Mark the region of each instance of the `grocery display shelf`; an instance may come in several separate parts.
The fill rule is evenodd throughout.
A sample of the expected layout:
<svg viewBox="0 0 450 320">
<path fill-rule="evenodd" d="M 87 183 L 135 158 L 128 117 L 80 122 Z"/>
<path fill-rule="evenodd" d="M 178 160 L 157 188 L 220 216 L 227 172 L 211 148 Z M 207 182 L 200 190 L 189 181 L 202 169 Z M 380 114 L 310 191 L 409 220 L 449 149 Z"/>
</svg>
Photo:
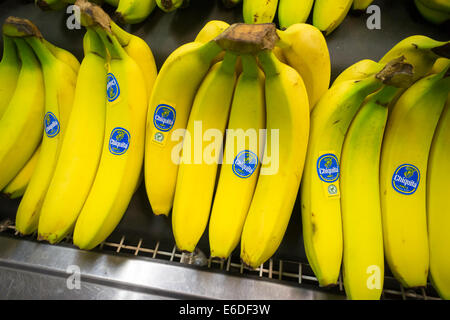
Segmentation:
<svg viewBox="0 0 450 320">
<path fill-rule="evenodd" d="M 34 235 L 23 237 L 17 235 L 14 228 L 14 218 L 20 200 L 11 200 L 0 197 L 0 299 L 163 299 L 207 298 L 222 299 L 346 299 L 341 277 L 338 286 L 321 289 L 307 261 L 303 246 L 300 208 L 298 198 L 282 243 L 273 257 L 255 270 L 249 270 L 240 263 L 238 246 L 229 259 L 222 261 L 208 258 L 209 247 L 207 230 L 198 245 L 199 254 L 191 257 L 179 251 L 174 244 L 170 218 L 153 215 L 145 191 L 143 183 L 134 196 L 120 224 L 107 240 L 93 251 L 82 251 L 73 246 L 70 237 L 56 246 L 38 242 Z M 371 30 L 366 27 L 367 15 L 358 16 L 350 14 L 339 28 L 327 38 L 332 64 L 332 80 L 347 67 L 362 59 L 379 59 L 395 44 L 406 37 L 417 34 L 422 34 L 438 40 L 447 40 L 450 33 L 448 26 L 433 26 L 422 19 L 414 8 L 413 1 L 405 0 L 375 0 L 374 4 L 381 8 L 381 30 Z M 229 23 L 242 22 L 242 5 L 231 10 L 225 9 L 219 0 L 191 0 L 190 6 L 167 15 L 158 9 L 143 23 L 127 27 L 127 30 L 145 39 L 153 52 L 159 69 L 169 54 L 182 44 L 192 41 L 206 22 L 215 19 L 223 20 Z M 0 4 L 0 24 L 10 15 L 29 19 L 37 25 L 47 40 L 74 53 L 81 60 L 83 56 L 82 41 L 84 30 L 70 30 L 64 25 L 68 16 L 64 11 L 54 12 L 43 12 L 34 6 L 33 1 L 19 0 L 2 0 Z M 394 279 L 387 266 L 382 299 L 440 299 L 430 284 L 425 288 L 410 290 L 404 288 Z M 68 277 L 67 266 L 79 266 L 81 273 L 81 290 L 68 290 L 66 283 Z"/>
</svg>

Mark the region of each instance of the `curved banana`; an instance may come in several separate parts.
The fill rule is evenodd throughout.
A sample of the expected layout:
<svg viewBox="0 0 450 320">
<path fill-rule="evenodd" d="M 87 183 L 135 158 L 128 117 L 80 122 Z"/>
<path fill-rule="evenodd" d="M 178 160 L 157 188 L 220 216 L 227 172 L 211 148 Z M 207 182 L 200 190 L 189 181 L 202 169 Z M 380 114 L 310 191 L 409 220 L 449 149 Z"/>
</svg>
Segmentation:
<svg viewBox="0 0 450 320">
<path fill-rule="evenodd" d="M 450 20 L 450 13 L 445 12 L 431 8 L 427 7 L 427 6 L 423 1 L 419 0 L 414 0 L 415 5 L 419 12 L 422 16 L 424 18 L 431 23 L 438 25 L 442 24 L 449 20 Z"/>
<path fill-rule="evenodd" d="M 372 4 L 373 0 L 353 0 L 353 3 L 352 10 L 357 10 L 364 11 Z"/>
<path fill-rule="evenodd" d="M 339 276 L 343 249 L 342 226 L 339 185 L 341 153 L 345 135 L 352 120 L 366 97 L 381 88 L 383 82 L 394 81 L 396 75 L 403 72 L 404 64 L 393 61 L 379 73 L 359 81 L 350 80 L 331 87 L 319 101 L 311 114 L 311 129 L 307 155 L 301 188 L 301 204 L 304 242 L 307 258 L 321 286 L 327 286 L 336 284 Z"/>
<path fill-rule="evenodd" d="M 421 0 L 422 3 L 426 6 L 431 9 L 450 14 L 450 4 L 448 0 Z"/>
<path fill-rule="evenodd" d="M 273 20 L 277 10 L 278 0 L 243 0 L 243 13 L 244 23 L 250 24 L 271 23 Z"/>
<path fill-rule="evenodd" d="M 41 62 L 44 77 L 45 97 L 44 133 L 41 145 L 41 152 L 33 174 L 18 209 L 16 216 L 16 229 L 22 234 L 30 234 L 37 230 L 41 206 L 45 196 L 53 174 L 61 145 L 62 138 L 65 132 L 72 107 L 77 76 L 69 66 L 54 57 L 43 41 L 41 35 L 36 35 L 25 37 L 27 43 L 31 46 Z"/>
<path fill-rule="evenodd" d="M 43 40 L 45 44 L 56 58 L 65 63 L 71 67 L 75 73 L 78 73 L 80 67 L 80 63 L 76 57 L 70 52 L 62 48 L 56 46 L 49 42 L 44 39 L 45 40 Z"/>
<path fill-rule="evenodd" d="M 414 73 L 413 80 L 415 81 L 421 78 L 429 72 L 436 60 L 440 57 L 450 58 L 450 41 L 445 42 L 437 41 L 425 36 L 419 35 L 415 35 L 404 39 L 398 43 L 381 58 L 379 62 L 383 64 L 400 57 L 404 55 L 405 59 L 404 62 L 408 63 L 414 66 Z"/>
<path fill-rule="evenodd" d="M 3 34 L 3 55 L 2 59 L 0 63 L 0 121 L 2 116 L 6 110 L 13 95 L 16 89 L 17 82 L 21 68 L 21 64 L 14 41 L 9 37 Z"/>
<path fill-rule="evenodd" d="M 212 40 L 220 34 L 230 26 L 229 24 L 223 21 L 219 20 L 212 20 L 207 22 L 197 35 L 194 41 L 197 42 L 206 43 Z"/>
<path fill-rule="evenodd" d="M 327 90 L 330 84 L 331 72 L 331 64 L 329 50 L 325 39 L 323 35 L 318 29 L 311 25 L 307 24 L 294 24 L 284 31 L 276 31 L 281 39 L 277 44 L 280 48 L 289 65 L 295 69 L 299 73 L 303 80 L 307 90 L 310 103 L 309 104 L 312 111 L 317 102 Z"/>
<path fill-rule="evenodd" d="M 159 215 L 168 215 L 172 207 L 177 177 L 179 156 L 174 150 L 177 146 L 181 147 L 180 140 L 184 133 L 177 129 L 186 129 L 188 118 L 197 90 L 210 67 L 211 62 L 222 50 L 214 41 L 204 44 L 197 42 L 191 42 L 176 49 L 167 59 L 163 65 L 156 79 L 149 105 L 146 136 L 145 159 L 145 182 L 148 197 L 154 214 Z"/>
<path fill-rule="evenodd" d="M 222 148 L 224 133 L 227 123 L 236 81 L 236 67 L 237 55 L 226 52 L 224 60 L 213 66 L 211 70 L 203 81 L 196 95 L 189 118 L 182 148 L 183 155 L 178 172 L 172 215 L 172 228 L 177 247 L 182 251 L 193 252 L 207 225 L 210 213 L 220 155 Z M 200 140 L 202 145 L 197 145 Z"/>
<path fill-rule="evenodd" d="M 138 183 L 143 161 L 144 153 L 145 125 L 148 99 L 146 93 L 145 80 L 139 67 L 133 59 L 129 57 L 111 31 L 96 25 L 95 30 L 108 50 L 110 55 L 109 69 L 107 87 L 107 100 L 104 141 L 99 166 L 92 187 L 76 222 L 73 237 L 73 243 L 81 249 L 91 250 L 105 240 L 117 226 L 125 212 Z"/>
<path fill-rule="evenodd" d="M 343 21 L 347 15 L 352 5 L 353 0 L 336 0 L 332 1 L 328 0 L 315 0 L 313 12 L 313 25 L 325 33 L 325 36 L 327 36 L 335 30 Z"/>
<path fill-rule="evenodd" d="M 165 12 L 170 12 L 174 11 L 182 6 L 185 0 L 156 0 L 156 3 L 159 8 Z"/>
<path fill-rule="evenodd" d="M 376 62 L 372 60 L 368 59 L 364 59 L 352 65 L 339 74 L 339 75 L 333 82 L 332 86 L 335 86 L 349 80 L 353 80 L 355 81 L 364 79 L 370 76 L 379 72 L 384 68 L 384 64 Z"/>
<path fill-rule="evenodd" d="M 448 147 L 448 141 L 450 141 L 450 95 L 448 95 L 445 109 L 441 116 L 438 126 L 434 135 L 428 162 L 427 191 L 427 213 L 428 233 L 430 253 L 430 276 L 432 284 L 442 298 L 450 301 L 450 257 L 447 250 L 450 246 L 450 235 L 448 231 L 450 227 L 450 211 L 448 205 L 447 185 L 450 178 L 448 170 L 442 170 L 450 165 L 450 150 Z"/>
<path fill-rule="evenodd" d="M 44 111 L 44 87 L 42 71 L 38 60 L 31 49 L 23 39 L 18 38 L 14 40 L 18 50 L 22 65 L 17 82 L 17 87 L 3 116 L 0 122 L 0 133 L 3 137 L 7 137 L 0 145 L 0 191 L 9 184 L 25 165 L 31 157 L 39 144 L 42 136 L 42 125 L 41 121 Z"/>
<path fill-rule="evenodd" d="M 36 166 L 40 153 L 40 145 L 34 153 L 31 158 L 12 181 L 2 190 L 2 193 L 6 195 L 9 199 L 15 199 L 23 196 Z"/>
<path fill-rule="evenodd" d="M 118 20 L 119 21 L 124 24 L 135 24 L 139 23 L 143 21 L 152 13 L 156 6 L 156 0 L 120 0 L 116 10 L 115 14 Z"/>
<path fill-rule="evenodd" d="M 73 109 L 67 128 L 53 176 L 41 208 L 38 229 L 38 239 L 54 243 L 61 241 L 72 229 L 88 195 L 95 178 L 101 155 L 104 138 L 106 106 L 106 81 L 107 77 L 105 49 L 100 39 L 93 30 L 88 30 L 86 36 L 90 44 L 90 50 L 83 59 L 77 81 Z"/>
<path fill-rule="evenodd" d="M 264 85 L 264 75 L 257 65 L 255 57 L 248 55 L 242 55 L 243 71 L 238 80 L 234 95 L 226 134 L 223 161 L 221 166 L 217 189 L 215 193 L 209 225 L 209 242 L 212 257 L 228 258 L 238 244 L 241 237 L 243 227 L 254 192 L 259 173 L 262 156 L 264 142 L 259 139 L 260 130 L 265 129 L 265 108 Z"/>
<path fill-rule="evenodd" d="M 428 76 L 418 81 L 405 91 L 396 104 L 390 115 L 386 128 L 381 157 L 380 187 L 385 251 L 386 258 L 391 270 L 396 278 L 406 287 L 413 287 L 426 286 L 429 264 L 429 251 L 427 231 L 426 207 L 427 162 L 433 135 L 440 115 L 444 107 L 450 87 L 450 77 L 443 78 L 448 67 L 440 73 Z"/>
<path fill-rule="evenodd" d="M 384 271 L 384 262 L 383 239 L 379 187 L 379 169 L 381 146 L 388 113 L 387 106 L 395 96 L 398 89 L 390 86 L 386 86 L 366 100 L 354 118 L 349 128 L 344 141 L 341 157 L 341 175 L 340 180 L 343 235 L 343 279 L 345 291 L 349 299 L 358 300 L 379 300 L 383 289 Z"/>
<path fill-rule="evenodd" d="M 278 11 L 278 18 L 279 24 L 281 29 L 287 28 L 294 24 L 301 23 L 305 23 L 309 16 L 313 6 L 314 0 L 304 0 L 300 1 L 296 0 L 279 0 Z"/>
<path fill-rule="evenodd" d="M 302 174 L 308 141 L 309 129 L 309 105 L 307 91 L 299 74 L 292 68 L 278 61 L 272 52 L 265 50 L 258 54 L 258 57 L 265 75 L 266 121 L 267 134 L 264 153 L 260 172 L 255 191 L 244 226 L 241 239 L 241 260 L 247 265 L 253 268 L 258 267 L 275 253 L 283 238 L 294 206 Z"/>
</svg>

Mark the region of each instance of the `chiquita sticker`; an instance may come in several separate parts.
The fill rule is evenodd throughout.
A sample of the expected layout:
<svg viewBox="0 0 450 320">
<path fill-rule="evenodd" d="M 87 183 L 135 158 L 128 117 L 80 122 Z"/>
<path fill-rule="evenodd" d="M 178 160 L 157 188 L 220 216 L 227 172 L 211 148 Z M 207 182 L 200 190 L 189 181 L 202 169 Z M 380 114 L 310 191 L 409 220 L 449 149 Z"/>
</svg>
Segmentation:
<svg viewBox="0 0 450 320">
<path fill-rule="evenodd" d="M 170 131 L 174 125 L 176 117 L 176 113 L 175 109 L 171 106 L 166 104 L 159 104 L 155 109 L 153 122 L 154 120 L 154 126 L 158 129 L 164 132 Z"/>
<path fill-rule="evenodd" d="M 398 192 L 402 194 L 409 195 L 413 194 L 417 189 L 419 185 L 420 179 L 420 172 L 418 168 L 413 165 L 409 164 L 403 164 L 396 169 L 393 175 L 392 181 L 392 185 L 394 189 Z"/>
<path fill-rule="evenodd" d="M 126 129 L 118 127 L 114 129 L 113 129 L 112 133 L 111 133 L 109 145 L 109 149 L 111 153 L 117 155 L 122 155 L 128 150 L 130 141 L 130 135 L 129 133 Z"/>
<path fill-rule="evenodd" d="M 251 176 L 255 171 L 257 167 L 259 162 L 258 158 L 255 153 L 248 150 L 244 150 L 239 153 L 235 158 L 232 167 L 233 172 L 240 178 L 247 178 Z"/>
<path fill-rule="evenodd" d="M 336 156 L 330 152 L 319 157 L 317 164 L 317 170 L 319 178 L 323 181 L 329 183 L 335 182 L 339 179 L 340 171 L 339 162 Z"/>
<path fill-rule="evenodd" d="M 109 102 L 113 102 L 118 99 L 118 98 L 120 95 L 120 88 L 117 80 L 113 74 L 111 73 L 110 72 L 107 76 L 107 98 Z"/>
<path fill-rule="evenodd" d="M 50 138 L 52 138 L 56 136 L 60 131 L 60 126 L 59 122 L 57 118 L 53 113 L 49 112 L 48 111 L 45 115 L 44 120 L 44 127 L 46 135 Z"/>
</svg>

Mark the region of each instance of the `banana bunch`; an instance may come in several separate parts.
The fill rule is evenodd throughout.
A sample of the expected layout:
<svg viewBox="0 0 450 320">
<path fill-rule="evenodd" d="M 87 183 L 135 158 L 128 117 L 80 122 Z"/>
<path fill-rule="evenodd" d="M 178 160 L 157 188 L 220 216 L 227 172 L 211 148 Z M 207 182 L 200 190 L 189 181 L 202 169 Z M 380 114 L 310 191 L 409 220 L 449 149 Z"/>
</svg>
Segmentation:
<svg viewBox="0 0 450 320">
<path fill-rule="evenodd" d="M 299 72 L 279 60 L 274 51 L 275 44 L 281 40 L 274 24 L 259 25 L 237 24 L 230 26 L 221 21 L 211 21 L 205 25 L 194 41 L 178 48 L 169 56 L 159 72 L 150 101 L 147 123 L 147 135 L 145 153 L 145 180 L 147 193 L 153 212 L 157 215 L 172 215 L 173 232 L 177 247 L 182 251 L 193 252 L 209 224 L 209 236 L 211 256 L 226 259 L 241 241 L 241 257 L 246 265 L 256 268 L 272 256 L 277 249 L 284 235 L 298 191 L 308 141 L 310 104 L 306 87 Z M 292 58 L 300 45 L 290 48 L 293 39 L 286 37 L 286 47 Z"/>
<path fill-rule="evenodd" d="M 445 23 L 450 20 L 450 1 L 446 0 L 414 0 L 415 5 L 417 9 L 424 19 L 433 24 L 440 25 Z"/>
<path fill-rule="evenodd" d="M 244 21 L 249 24 L 266 23 L 272 22 L 277 14 L 280 29 L 285 29 L 295 24 L 306 22 L 312 10 L 312 24 L 326 35 L 332 33 L 343 21 L 351 9 L 357 11 L 365 11 L 374 0 L 332 0 L 334 1 L 325 0 L 243 0 L 243 13 Z M 234 0 L 224 0 L 225 6 L 230 7 L 236 5 L 238 1 Z"/>
<path fill-rule="evenodd" d="M 438 191 L 434 193 L 428 190 L 429 198 L 433 193 L 434 202 L 426 201 L 427 185 L 441 186 L 445 177 L 441 174 L 435 174 L 434 180 L 426 181 L 428 156 L 436 127 L 450 90 L 448 72 L 450 64 L 450 43 L 436 41 L 427 37 L 418 35 L 409 37 L 399 42 L 378 62 L 366 59 L 359 61 L 342 72 L 319 101 L 311 114 L 311 132 L 301 188 L 301 201 L 304 243 L 308 259 L 321 286 L 336 285 L 342 267 L 343 280 L 348 299 L 379 299 L 382 291 L 384 274 L 384 256 L 395 277 L 406 287 L 426 286 L 429 266 L 429 256 L 433 251 L 427 237 L 433 236 L 434 260 L 437 283 L 443 296 L 449 292 L 448 255 L 443 253 L 449 242 L 445 240 L 443 229 L 449 226 Z M 445 155 L 442 138 L 437 138 L 436 157 L 429 157 L 442 168 Z M 428 209 L 428 220 L 434 219 L 433 230 L 429 227 L 427 236 L 427 205 L 434 207 L 434 217 Z"/>
</svg>

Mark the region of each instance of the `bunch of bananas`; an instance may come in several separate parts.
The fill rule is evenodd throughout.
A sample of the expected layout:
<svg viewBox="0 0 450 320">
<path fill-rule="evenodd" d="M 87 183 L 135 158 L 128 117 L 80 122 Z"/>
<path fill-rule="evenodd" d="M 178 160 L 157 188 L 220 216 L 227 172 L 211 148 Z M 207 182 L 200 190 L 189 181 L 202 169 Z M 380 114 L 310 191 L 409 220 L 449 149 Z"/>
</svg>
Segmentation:
<svg viewBox="0 0 450 320">
<path fill-rule="evenodd" d="M 281 29 L 285 29 L 292 25 L 299 23 L 305 23 L 310 15 L 313 10 L 313 15 L 312 19 L 313 25 L 323 32 L 328 35 L 336 29 L 340 25 L 347 15 L 351 8 L 356 11 L 366 10 L 373 0 L 334 0 L 332 1 L 326 0 L 249 0 L 243 0 L 243 11 L 244 21 L 249 24 L 268 23 L 273 21 L 278 9 L 278 21 Z M 229 6 L 238 3 L 234 0 L 222 0 Z"/>
<path fill-rule="evenodd" d="M 423 17 L 431 23 L 438 25 L 445 23 L 450 20 L 450 0 L 414 0 L 415 5 L 418 10 Z"/>
<path fill-rule="evenodd" d="M 450 92 L 450 43 L 436 41 L 424 36 L 411 36 L 398 43 L 379 62 L 363 60 L 349 67 L 335 80 L 331 87 L 319 101 L 311 114 L 311 131 L 301 189 L 301 201 L 304 243 L 308 259 L 322 287 L 337 284 L 342 263 L 344 287 L 350 299 L 379 299 L 382 291 L 384 274 L 384 255 L 396 278 L 406 287 L 426 286 L 429 267 L 434 285 L 444 298 L 450 298 L 450 262 L 448 252 L 450 241 L 448 230 L 450 223 L 444 184 L 448 176 L 443 169 L 450 165 L 448 149 L 443 140 L 449 138 L 448 112 L 443 113 L 439 130 L 435 130 Z"/>
<path fill-rule="evenodd" d="M 145 178 L 147 194 L 153 211 L 156 215 L 169 215 L 172 209 L 173 232 L 177 247 L 182 250 L 193 253 L 209 222 L 209 237 L 211 256 L 226 259 L 241 241 L 241 258 L 246 265 L 256 268 L 272 256 L 281 242 L 291 215 L 301 179 L 308 141 L 310 108 L 328 88 L 330 79 L 330 58 L 324 37 L 315 27 L 305 24 L 294 25 L 285 31 L 276 30 L 275 24 L 236 24 L 231 26 L 221 21 L 209 21 L 192 42 L 181 46 L 170 55 L 159 72 L 150 101 L 148 117 L 145 162 Z"/>
<path fill-rule="evenodd" d="M 9 17 L 3 27 L 5 46 L 4 64 L 10 66 L 9 75 L 11 81 L 17 71 L 17 86 L 0 124 L 1 133 L 12 137 L 1 151 L 1 189 L 16 196 L 25 189 L 16 216 L 16 228 L 23 236 L 37 232 L 39 240 L 58 243 L 73 231 L 73 243 L 81 249 L 92 249 L 106 239 L 120 221 L 140 181 L 144 156 L 145 122 L 148 106 L 148 100 L 156 75 L 156 67 L 151 50 L 143 40 L 120 29 L 100 7 L 83 0 L 78 0 L 82 15 L 82 23 L 88 28 L 83 41 L 85 55 L 81 65 L 71 54 L 64 50 L 52 51 L 36 27 L 29 20 Z M 25 180 L 25 175 L 29 181 L 26 188 L 14 190 L 12 185 L 21 185 L 14 180 Z M 20 59 L 14 57 L 15 42 Z M 0 74 L 7 76 L 6 71 Z"/>
</svg>

